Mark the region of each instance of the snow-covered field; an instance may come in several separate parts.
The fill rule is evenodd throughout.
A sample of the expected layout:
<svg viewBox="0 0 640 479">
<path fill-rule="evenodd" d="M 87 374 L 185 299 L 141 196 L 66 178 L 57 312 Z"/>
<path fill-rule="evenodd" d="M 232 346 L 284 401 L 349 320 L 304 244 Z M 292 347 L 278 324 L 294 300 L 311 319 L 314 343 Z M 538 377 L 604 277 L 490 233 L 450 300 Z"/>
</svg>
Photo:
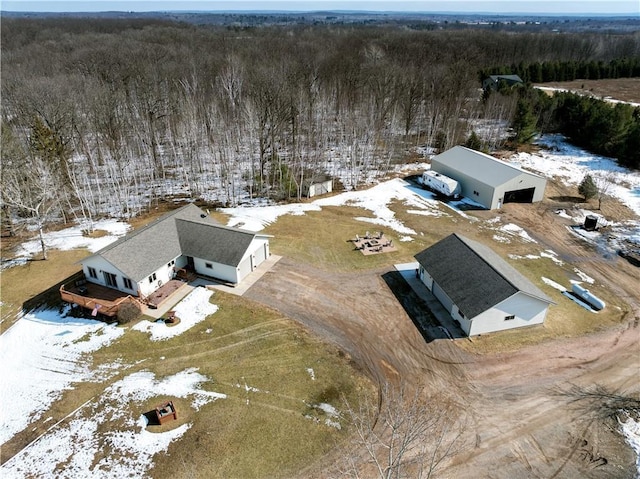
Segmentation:
<svg viewBox="0 0 640 479">
<path fill-rule="evenodd" d="M 225 396 L 202 388 L 209 380 L 192 368 L 170 377 L 156 378 L 148 371 L 132 373 L 115 383 L 100 396 L 92 399 L 58 424 L 51 424 L 48 430 L 0 468 L 1 477 L 51 477 L 56 465 L 65 464 L 65 469 L 55 477 L 143 477 L 152 463 L 153 454 L 164 450 L 189 429 L 189 423 L 166 433 L 149 433 L 142 417 L 121 416 L 114 406 L 121 402 L 142 403 L 160 393 L 189 399 L 194 408 Z M 87 356 L 119 338 L 127 329 L 92 321 L 69 318 L 56 311 L 34 311 L 24 316 L 0 336 L 0 357 L 5 371 L 0 389 L 0 399 L 13 405 L 10 416 L 6 408 L 1 409 L 0 444 L 5 442 L 37 420 L 46 424 L 53 421 L 42 416 L 50 404 L 75 383 L 112 377 L 130 365 L 108 363 L 93 371 L 87 368 Z M 300 215 L 329 206 L 351 205 L 367 210 L 373 217 L 356 218 L 377 228 L 395 231 L 401 241 L 409 241 L 418 233 L 401 222 L 390 208 L 393 201 L 403 202 L 410 214 L 472 218 L 464 213 L 464 203 L 441 204 L 431 193 L 397 177 L 362 191 L 351 191 L 303 204 L 257 206 L 225 209 L 230 218 L 228 224 L 259 232 L 282 215 Z M 609 192 L 640 215 L 640 175 L 618 167 L 613 160 L 588 154 L 567 144 L 559 136 L 548 136 L 539 141 L 544 147 L 539 154 L 519 153 L 515 159 L 525 167 L 573 185 L 579 183 L 586 173 L 611 175 L 613 183 Z M 181 322 L 170 328 L 163 324 L 141 322 L 134 329 L 149 333 L 151 340 L 169 340 L 172 335 L 180 334 L 216 311 L 217 307 L 209 302 L 211 292 L 197 287 L 176 309 Z M 94 252 L 128 231 L 127 224 L 116 221 L 103 221 L 95 226 L 110 233 L 106 236 L 95 239 L 83 236 L 81 226 L 47 234 L 45 241 L 50 248 L 86 248 Z M 498 242 L 524 242 L 535 245 L 535 241 L 522 227 L 495 219 L 488 221 L 475 220 L 479 227 L 495 230 L 494 240 Z M 638 423 L 629 420 L 621 427 L 630 444 L 640 453 L 640 435 Z M 623 235 L 640 238 L 640 221 L 635 221 L 616 226 Z M 561 263 L 554 252 L 541 247 L 539 253 L 522 259 L 533 260 L 544 258 Z M 39 250 L 39 242 L 35 240 L 24 244 L 20 256 L 25 259 Z M 99 428 L 92 411 L 103 410 L 103 419 L 112 427 Z M 588 284 L 591 277 L 576 269 L 576 278 Z M 559 288 L 563 286 L 548 278 L 542 278 L 546 283 Z M 112 460 L 109 453 L 122 459 Z M 316 378 L 310 369 L 310 379 Z M 578 216 L 589 213 L 581 210 Z"/>
<path fill-rule="evenodd" d="M 67 390 L 77 382 L 107 380 L 131 366 L 119 362 L 101 365 L 95 371 L 88 368 L 90 354 L 118 339 L 127 329 L 95 321 L 67 317 L 64 311 L 40 310 L 26 314 L 0 337 L 0 357 L 6 369 L 0 389 L 0 400 L 11 408 L 1 408 L 0 444 L 5 442 L 36 421 L 46 425 L 51 422 L 47 431 L 0 467 L 0 476 L 4 478 L 49 477 L 87 478 L 92 477 L 143 477 L 152 463 L 153 454 L 164 450 L 189 429 L 190 423 L 164 433 L 147 432 L 145 416 L 134 417 L 127 413 L 133 403 L 143 405 L 154 396 L 189 398 L 194 409 L 226 395 L 203 389 L 201 385 L 209 380 L 192 368 L 169 377 L 157 378 L 149 371 L 136 372 L 126 376 L 105 390 L 103 394 L 88 401 L 55 425 L 51 417 L 43 418 L 43 412 Z M 182 322 L 173 327 L 156 323 L 134 328 L 151 332 L 151 339 L 166 339 L 179 335 L 217 310 L 217 306 L 209 302 L 213 291 L 200 287 L 195 289 L 175 308 Z M 53 473 L 60 464 L 65 464 L 63 472 Z M 126 409 L 119 408 L 120 404 L 128 404 Z"/>
</svg>

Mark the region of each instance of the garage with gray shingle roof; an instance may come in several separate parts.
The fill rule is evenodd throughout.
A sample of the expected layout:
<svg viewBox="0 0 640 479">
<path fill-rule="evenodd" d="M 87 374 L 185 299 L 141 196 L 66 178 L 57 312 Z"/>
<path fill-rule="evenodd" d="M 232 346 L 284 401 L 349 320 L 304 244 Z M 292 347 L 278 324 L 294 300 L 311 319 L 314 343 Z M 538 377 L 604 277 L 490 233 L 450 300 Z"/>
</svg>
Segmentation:
<svg viewBox="0 0 640 479">
<path fill-rule="evenodd" d="M 415 257 L 419 264 L 419 275 L 422 281 L 443 305 L 455 320 L 459 322 L 463 330 L 470 336 L 484 333 L 543 323 L 548 307 L 552 302 L 543 292 L 499 256 L 494 251 L 480 243 L 457 234 L 452 234 L 419 253 Z"/>
</svg>

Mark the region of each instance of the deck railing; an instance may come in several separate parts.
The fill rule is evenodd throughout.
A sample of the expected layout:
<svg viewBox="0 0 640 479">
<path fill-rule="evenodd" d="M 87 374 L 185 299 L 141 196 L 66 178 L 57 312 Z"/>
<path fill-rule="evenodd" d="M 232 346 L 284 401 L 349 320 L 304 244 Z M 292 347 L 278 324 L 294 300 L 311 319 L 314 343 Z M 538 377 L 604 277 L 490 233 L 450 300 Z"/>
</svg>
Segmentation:
<svg viewBox="0 0 640 479">
<path fill-rule="evenodd" d="M 139 308 L 140 304 L 139 301 L 131 295 L 124 296 L 115 301 L 106 300 L 83 295 L 75 293 L 65 290 L 64 284 L 60 288 L 61 299 L 66 302 L 78 305 L 87 309 L 94 310 L 98 313 L 105 316 L 113 317 L 117 316 L 118 310 L 123 303 L 135 303 Z"/>
</svg>

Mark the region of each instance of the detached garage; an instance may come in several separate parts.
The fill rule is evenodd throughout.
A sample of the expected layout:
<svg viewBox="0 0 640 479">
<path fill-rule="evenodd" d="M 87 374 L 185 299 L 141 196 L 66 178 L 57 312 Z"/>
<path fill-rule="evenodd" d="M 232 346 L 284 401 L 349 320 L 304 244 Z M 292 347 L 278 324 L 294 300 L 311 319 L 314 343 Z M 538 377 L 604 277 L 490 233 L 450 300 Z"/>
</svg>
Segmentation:
<svg viewBox="0 0 640 479">
<path fill-rule="evenodd" d="M 419 264 L 418 273 L 421 280 L 469 336 L 533 325 L 542 324 L 545 320 L 549 305 L 553 303 L 544 293 L 489 248 L 477 242 L 456 234 L 452 234 L 416 255 Z"/>
<path fill-rule="evenodd" d="M 546 179 L 538 175 L 525 170 L 516 165 L 499 160 L 489 155 L 461 146 L 457 146 L 434 157 L 431 164 L 432 170 L 458 181 L 462 190 L 462 195 L 482 205 L 488 209 L 500 209 L 504 203 L 514 202 L 523 203 L 537 202 L 543 200 L 546 183 Z"/>
</svg>

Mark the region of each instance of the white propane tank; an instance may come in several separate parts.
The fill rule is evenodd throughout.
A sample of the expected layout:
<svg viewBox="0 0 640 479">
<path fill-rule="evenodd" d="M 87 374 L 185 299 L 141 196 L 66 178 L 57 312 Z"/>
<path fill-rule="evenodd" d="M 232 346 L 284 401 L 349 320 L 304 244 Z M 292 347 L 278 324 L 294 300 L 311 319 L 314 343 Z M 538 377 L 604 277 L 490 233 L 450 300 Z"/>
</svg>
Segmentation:
<svg viewBox="0 0 640 479">
<path fill-rule="evenodd" d="M 581 299 L 586 302 L 598 311 L 604 309 L 605 305 L 605 302 L 593 294 L 587 289 L 577 284 L 573 284 L 572 289 L 573 293 Z"/>
</svg>

